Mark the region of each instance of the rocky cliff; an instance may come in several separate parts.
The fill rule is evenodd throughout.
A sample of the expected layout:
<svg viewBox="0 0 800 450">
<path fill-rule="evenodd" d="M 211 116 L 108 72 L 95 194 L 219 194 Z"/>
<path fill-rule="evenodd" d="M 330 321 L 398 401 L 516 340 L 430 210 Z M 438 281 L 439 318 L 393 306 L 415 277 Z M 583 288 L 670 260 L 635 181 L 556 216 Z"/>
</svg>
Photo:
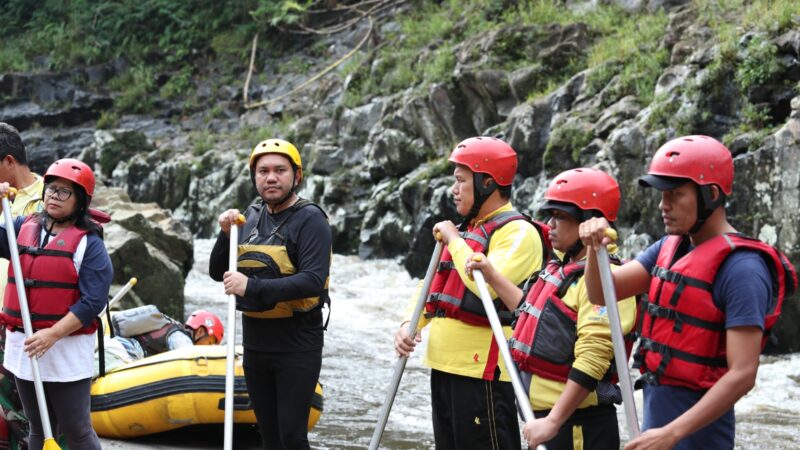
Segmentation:
<svg viewBox="0 0 800 450">
<path fill-rule="evenodd" d="M 656 197 L 635 184 L 653 153 L 664 141 L 682 134 L 708 134 L 726 142 L 735 156 L 735 191 L 727 207 L 734 224 L 741 231 L 780 247 L 795 264 L 800 264 L 800 21 L 795 14 L 776 26 L 761 27 L 742 11 L 727 9 L 721 18 L 708 13 L 707 2 L 653 1 L 568 1 L 563 11 L 599 12 L 610 3 L 618 14 L 636 17 L 629 34 L 636 52 L 595 60 L 608 31 L 590 20 L 538 22 L 500 20 L 497 12 L 485 12 L 482 26 L 471 28 L 470 15 L 456 11 L 448 32 L 429 41 L 401 64 L 387 49 L 413 39 L 401 20 L 420 4 L 399 2 L 335 33 L 308 38 L 291 53 L 257 65 L 246 99 L 267 103 L 259 108 L 246 108 L 240 84 L 218 86 L 206 79 L 196 78 L 194 103 L 208 106 L 193 114 L 181 114 L 181 101 L 158 101 L 155 114 L 121 116 L 108 130 L 98 131 L 96 120 L 111 105 L 115 94 L 103 88 L 103 81 L 126 69 L 124 60 L 59 74 L 0 74 L 0 118 L 23 129 L 35 169 L 41 170 L 55 157 L 76 156 L 96 164 L 105 184 L 122 189 L 134 202 L 156 202 L 199 237 L 215 233 L 215 218 L 225 207 L 244 207 L 254 196 L 245 165 L 249 150 L 259 139 L 277 135 L 293 141 L 301 149 L 307 174 L 302 194 L 325 206 L 335 233 L 335 251 L 368 257 L 403 257 L 406 268 L 416 276 L 423 271 L 433 242 L 429 228 L 438 220 L 455 217 L 449 194 L 451 168 L 445 160 L 455 143 L 473 135 L 502 135 L 519 152 L 520 170 L 514 185 L 513 202 L 523 211 L 533 213 L 548 179 L 565 168 L 594 165 L 615 174 L 624 193 L 620 221 L 625 250 L 630 257 L 661 234 Z M 793 296 L 778 329 L 781 350 L 800 350 L 800 338 L 795 326 L 800 307 Z M 129 251 L 165 268 L 163 276 L 177 276 L 185 270 L 185 243 L 168 263 L 144 243 Z M 356 56 L 297 92 L 283 96 L 357 47 Z M 427 83 L 422 75 L 441 66 L 447 69 L 443 79 Z M 151 222 L 144 234 L 161 240 Z"/>
</svg>

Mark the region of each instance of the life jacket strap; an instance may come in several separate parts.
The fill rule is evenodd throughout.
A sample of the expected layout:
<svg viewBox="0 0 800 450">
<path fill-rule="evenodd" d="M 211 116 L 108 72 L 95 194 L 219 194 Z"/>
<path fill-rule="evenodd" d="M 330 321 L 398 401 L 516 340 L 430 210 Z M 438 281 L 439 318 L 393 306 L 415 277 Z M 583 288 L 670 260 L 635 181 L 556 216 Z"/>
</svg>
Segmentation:
<svg viewBox="0 0 800 450">
<path fill-rule="evenodd" d="M 48 256 L 52 256 L 67 257 L 72 258 L 74 254 L 72 252 L 60 250 L 48 249 L 42 247 L 32 246 L 25 246 L 23 245 L 18 247 L 19 251 L 19 254 L 26 254 L 34 256 L 39 256 L 43 255 Z"/>
<path fill-rule="evenodd" d="M 654 372 L 658 378 L 663 374 L 672 358 L 678 359 L 692 363 L 715 368 L 723 368 L 727 367 L 727 362 L 726 358 L 714 357 L 706 357 L 679 350 L 675 348 L 642 336 L 639 342 L 639 358 L 634 359 L 641 363 L 644 363 L 644 353 L 648 351 L 652 351 L 662 355 L 661 362 Z"/>
<path fill-rule="evenodd" d="M 725 326 L 723 323 L 708 321 L 680 312 L 674 309 L 664 307 L 648 301 L 643 301 L 644 312 L 655 318 L 661 318 L 675 321 L 674 332 L 681 332 L 683 324 L 688 324 L 692 326 L 715 331 L 725 331 Z"/>
<path fill-rule="evenodd" d="M 28 279 L 24 279 L 24 283 L 23 283 L 26 288 L 48 288 L 65 289 L 69 289 L 78 290 L 78 283 L 71 283 L 57 282 L 47 281 Z M 9 277 L 7 282 L 16 284 L 15 277 Z"/>
<path fill-rule="evenodd" d="M 708 292 L 713 292 L 713 286 L 711 283 L 695 278 L 689 277 L 659 266 L 654 266 L 651 271 L 652 276 L 677 285 L 670 299 L 669 303 L 674 306 L 676 305 L 686 286 L 692 287 L 704 290 Z"/>
<path fill-rule="evenodd" d="M 63 318 L 65 315 L 48 315 L 32 313 L 30 318 L 32 322 L 45 321 L 57 321 Z M 21 318 L 21 314 L 20 311 L 4 307 L 2 308 L 3 313 L 15 318 Z"/>
</svg>

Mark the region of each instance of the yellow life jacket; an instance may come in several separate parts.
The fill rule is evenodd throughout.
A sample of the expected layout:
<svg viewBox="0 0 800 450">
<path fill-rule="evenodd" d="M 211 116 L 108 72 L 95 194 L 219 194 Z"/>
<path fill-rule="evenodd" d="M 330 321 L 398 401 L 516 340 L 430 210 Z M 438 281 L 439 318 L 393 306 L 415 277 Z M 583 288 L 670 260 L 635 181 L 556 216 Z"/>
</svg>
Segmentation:
<svg viewBox="0 0 800 450">
<path fill-rule="evenodd" d="M 319 206 L 308 200 L 301 199 L 289 208 L 288 215 L 269 232 L 263 229 L 266 225 L 262 223 L 264 203 L 258 202 L 246 211 L 247 221 L 242 230 L 238 252 L 237 269 L 249 277 L 268 279 L 284 277 L 298 273 L 293 258 L 286 245 L 286 237 L 281 232 L 282 227 L 290 221 L 295 212 L 306 206 L 314 206 L 322 210 Z M 263 304 L 258 304 L 244 297 L 236 297 L 237 307 L 246 316 L 256 318 L 267 319 L 290 318 L 296 313 L 303 313 L 311 311 L 325 303 L 329 303 L 328 296 L 329 276 L 325 281 L 323 291 L 320 296 L 310 297 L 293 300 L 276 302 L 274 307 L 263 311 Z"/>
</svg>

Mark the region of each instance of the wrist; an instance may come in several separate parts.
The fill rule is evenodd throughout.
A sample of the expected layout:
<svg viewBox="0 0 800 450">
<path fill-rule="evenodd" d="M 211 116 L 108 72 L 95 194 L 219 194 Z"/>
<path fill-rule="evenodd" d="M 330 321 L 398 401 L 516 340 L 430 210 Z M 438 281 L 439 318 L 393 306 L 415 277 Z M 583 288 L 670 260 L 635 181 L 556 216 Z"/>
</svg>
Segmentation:
<svg viewBox="0 0 800 450">
<path fill-rule="evenodd" d="M 677 420 L 666 425 L 663 429 L 670 437 L 673 443 L 676 443 L 685 437 L 687 434 L 683 428 L 681 427 L 680 422 Z"/>
<path fill-rule="evenodd" d="M 553 410 L 543 419 L 552 429 L 557 430 L 561 428 L 566 421 L 567 417 L 561 418 L 557 414 L 553 414 Z"/>
</svg>

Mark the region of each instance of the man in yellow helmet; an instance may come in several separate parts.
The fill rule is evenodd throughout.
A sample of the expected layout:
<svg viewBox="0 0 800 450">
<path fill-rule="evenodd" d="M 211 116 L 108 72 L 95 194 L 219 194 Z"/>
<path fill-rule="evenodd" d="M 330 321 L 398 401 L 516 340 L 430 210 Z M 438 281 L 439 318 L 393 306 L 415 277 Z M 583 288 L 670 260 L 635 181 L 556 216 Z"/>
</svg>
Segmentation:
<svg viewBox="0 0 800 450">
<path fill-rule="evenodd" d="M 324 325 L 321 308 L 328 301 L 328 282 L 332 248 L 332 233 L 325 213 L 319 206 L 298 196 L 296 190 L 302 181 L 302 160 L 295 146 L 285 140 L 269 139 L 258 144 L 251 153 L 249 164 L 251 178 L 260 197 L 245 210 L 246 221 L 239 234 L 237 272 L 228 272 L 229 232 L 240 213 L 235 208 L 221 214 L 218 220 L 221 230 L 210 257 L 209 274 L 215 280 L 224 282 L 225 292 L 236 296 L 237 309 L 242 311 L 245 378 L 265 449 L 309 449 L 306 427 L 312 399 L 321 367 Z"/>
</svg>

